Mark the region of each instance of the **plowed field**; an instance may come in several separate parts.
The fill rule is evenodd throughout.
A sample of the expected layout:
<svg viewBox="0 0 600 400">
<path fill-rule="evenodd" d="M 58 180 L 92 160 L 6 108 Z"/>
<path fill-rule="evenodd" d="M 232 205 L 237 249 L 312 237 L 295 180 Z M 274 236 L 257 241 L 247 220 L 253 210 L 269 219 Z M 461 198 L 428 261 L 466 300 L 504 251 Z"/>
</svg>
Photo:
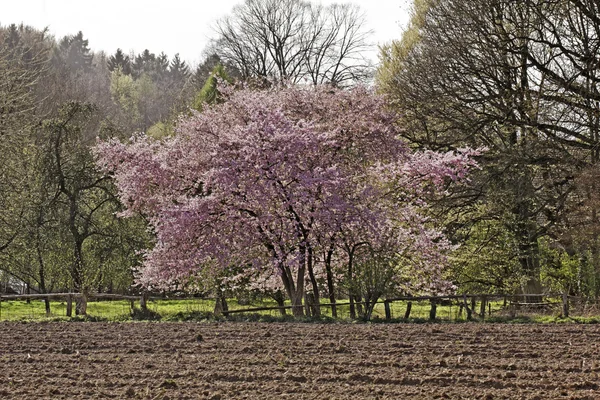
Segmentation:
<svg viewBox="0 0 600 400">
<path fill-rule="evenodd" d="M 0 399 L 89 399 L 106 398 L 129 399 L 401 399 L 600 399 L 600 326 L 589 325 L 399 324 L 380 325 L 346 324 L 342 325 L 239 323 L 0 323 Z"/>
</svg>

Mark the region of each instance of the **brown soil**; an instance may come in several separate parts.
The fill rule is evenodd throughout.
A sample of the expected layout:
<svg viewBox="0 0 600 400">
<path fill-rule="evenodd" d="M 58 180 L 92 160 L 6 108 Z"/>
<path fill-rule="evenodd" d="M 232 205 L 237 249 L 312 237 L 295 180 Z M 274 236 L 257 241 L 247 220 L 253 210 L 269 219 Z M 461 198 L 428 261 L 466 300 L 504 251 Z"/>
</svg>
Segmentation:
<svg viewBox="0 0 600 400">
<path fill-rule="evenodd" d="M 241 323 L 0 323 L 0 399 L 95 399 L 99 398 L 136 399 L 442 399 L 600 399 L 600 325 L 554 325 L 434 324 L 344 325 Z"/>
</svg>

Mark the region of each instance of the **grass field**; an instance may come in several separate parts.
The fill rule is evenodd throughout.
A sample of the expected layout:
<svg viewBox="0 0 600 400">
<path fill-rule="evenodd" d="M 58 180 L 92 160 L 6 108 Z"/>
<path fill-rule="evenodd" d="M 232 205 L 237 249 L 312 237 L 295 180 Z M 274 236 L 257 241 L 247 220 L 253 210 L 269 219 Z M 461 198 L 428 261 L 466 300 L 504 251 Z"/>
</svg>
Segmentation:
<svg viewBox="0 0 600 400">
<path fill-rule="evenodd" d="M 139 313 L 139 302 L 135 302 L 133 310 L 131 301 L 115 300 L 92 301 L 88 303 L 88 319 L 108 321 L 124 321 L 134 319 L 157 319 L 175 321 L 201 319 L 209 318 L 214 309 L 214 301 L 203 299 L 162 299 L 148 301 L 148 313 L 143 314 Z M 32 300 L 28 302 L 21 300 L 17 301 L 0 301 L 0 321 L 11 321 L 57 319 L 69 320 L 66 316 L 66 301 L 51 301 L 51 315 L 46 316 L 44 302 L 40 300 Z M 437 305 L 436 320 L 461 322 L 466 320 L 466 313 L 460 309 L 458 302 L 447 305 Z M 429 319 L 431 306 L 427 300 L 420 302 L 413 302 L 410 319 L 414 321 L 425 321 Z M 234 319 L 280 318 L 280 310 L 267 310 L 249 313 L 230 314 Z M 250 304 L 239 304 L 237 300 L 231 299 L 227 302 L 230 310 L 277 306 L 276 302 L 269 300 L 255 301 Z M 491 302 L 486 309 L 487 318 L 491 320 L 500 320 L 507 319 L 507 314 L 502 302 Z M 392 320 L 400 320 L 404 318 L 407 306 L 407 302 L 399 301 L 390 304 Z M 543 313 L 537 313 L 531 316 L 522 311 L 518 316 L 541 321 L 555 318 L 559 315 L 556 308 Z M 337 305 L 338 320 L 350 320 L 350 311 L 348 305 Z M 372 319 L 381 320 L 385 318 L 384 304 L 377 304 Z M 326 319 L 331 318 L 331 308 L 324 305 L 321 309 L 322 317 Z M 479 311 L 478 305 L 475 311 Z M 342 299 L 340 303 L 346 302 Z"/>
</svg>

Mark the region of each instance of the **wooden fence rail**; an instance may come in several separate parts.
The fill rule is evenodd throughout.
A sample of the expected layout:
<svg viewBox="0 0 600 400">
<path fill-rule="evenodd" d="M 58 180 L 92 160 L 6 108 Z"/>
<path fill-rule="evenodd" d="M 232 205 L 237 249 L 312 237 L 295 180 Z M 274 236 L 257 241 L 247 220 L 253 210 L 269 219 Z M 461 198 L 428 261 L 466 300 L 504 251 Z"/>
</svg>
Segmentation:
<svg viewBox="0 0 600 400">
<path fill-rule="evenodd" d="M 561 315 L 566 318 L 569 316 L 569 305 L 570 299 L 581 299 L 576 296 L 571 296 L 566 293 L 547 293 L 543 294 L 469 294 L 437 296 L 417 296 L 413 297 L 407 296 L 391 298 L 382 301 L 385 306 L 385 311 L 386 319 L 391 319 L 391 309 L 390 304 L 397 301 L 407 301 L 407 308 L 404 317 L 406 320 L 410 317 L 412 301 L 430 301 L 431 305 L 430 316 L 430 320 L 436 320 L 437 305 L 447 301 L 457 300 L 461 311 L 464 309 L 467 315 L 467 320 L 472 320 L 473 316 L 476 312 L 476 301 L 480 299 L 480 309 L 478 313 L 479 317 L 484 319 L 486 314 L 486 305 L 488 317 L 492 312 L 490 302 L 494 300 L 504 300 L 505 304 L 510 300 L 512 305 L 516 306 L 531 307 L 544 307 L 554 304 L 562 304 Z M 560 299 L 555 303 L 544 302 L 543 299 L 553 299 Z"/>
<path fill-rule="evenodd" d="M 570 300 L 582 298 L 575 296 L 571 296 L 566 293 L 559 294 L 555 293 L 547 293 L 545 294 L 473 294 L 430 296 L 404 296 L 384 299 L 375 304 L 384 304 L 385 316 L 387 320 L 392 319 L 391 304 L 398 301 L 407 302 L 404 319 L 410 318 L 413 302 L 429 301 L 431 308 L 429 314 L 430 320 L 435 320 L 437 316 L 437 306 L 449 301 L 455 301 L 460 308 L 460 312 L 465 309 L 467 320 L 471 320 L 476 313 L 481 319 L 485 318 L 487 306 L 487 315 L 491 314 L 491 301 L 500 299 L 517 306 L 540 307 L 552 304 L 562 304 L 561 313 L 563 317 L 568 317 Z M 71 316 L 72 304 L 73 300 L 81 297 L 82 293 L 51 293 L 45 294 L 0 295 L 0 301 L 29 300 L 38 299 L 42 300 L 63 299 L 67 300 L 67 316 Z M 140 308 L 146 309 L 148 300 L 163 300 L 163 297 L 152 297 L 145 293 L 140 296 L 97 293 L 89 293 L 87 299 L 108 299 L 129 301 L 133 309 L 135 300 L 140 302 Z M 282 313 L 294 307 L 290 305 L 284 306 L 260 307 L 229 310 L 222 311 L 225 316 L 242 313 L 254 313 L 262 311 L 273 311 L 278 310 Z M 350 301 L 331 303 L 310 304 L 311 307 L 334 307 L 351 305 Z M 477 299 L 481 302 L 479 312 L 475 311 Z M 545 299 L 559 299 L 553 303 L 541 301 Z M 196 300 L 199 298 L 176 298 L 182 300 Z M 354 302 L 355 305 L 364 305 L 364 302 Z"/>
<path fill-rule="evenodd" d="M 72 317 L 73 301 L 83 296 L 82 293 L 75 293 L 69 292 L 67 293 L 30 294 L 14 295 L 0 295 L 0 306 L 2 301 L 34 300 L 47 300 L 66 299 L 66 316 Z M 144 309 L 146 308 L 146 301 L 150 298 L 146 295 L 139 296 L 115 294 L 95 293 L 90 293 L 85 296 L 89 299 L 103 299 L 122 300 L 129 301 L 132 309 L 134 306 L 134 302 L 138 299 L 140 302 L 140 307 Z M 159 299 L 158 297 L 152 299 Z"/>
</svg>

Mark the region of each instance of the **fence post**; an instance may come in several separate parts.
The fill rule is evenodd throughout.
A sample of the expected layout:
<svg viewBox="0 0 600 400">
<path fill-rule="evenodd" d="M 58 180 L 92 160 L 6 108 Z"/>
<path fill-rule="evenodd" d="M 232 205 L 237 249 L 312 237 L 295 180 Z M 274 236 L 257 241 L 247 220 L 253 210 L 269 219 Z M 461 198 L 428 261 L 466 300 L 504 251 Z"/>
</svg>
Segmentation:
<svg viewBox="0 0 600 400">
<path fill-rule="evenodd" d="M 391 319 L 391 315 L 390 302 L 387 300 L 384 301 L 385 312 L 385 316 L 386 320 L 390 320 Z"/>
<path fill-rule="evenodd" d="M 407 306 L 405 314 L 404 319 L 409 319 L 411 312 L 412 307 L 412 303 L 410 300 L 408 303 L 407 301 Z"/>
<path fill-rule="evenodd" d="M 563 318 L 568 318 L 569 316 L 569 304 L 568 293 L 569 292 L 565 291 L 562 296 L 562 314 Z"/>
<path fill-rule="evenodd" d="M 147 305 L 148 293 L 145 291 L 143 291 L 140 298 L 140 308 L 142 311 L 146 311 L 147 309 Z"/>
<path fill-rule="evenodd" d="M 312 315 L 311 301 L 310 297 L 310 293 L 306 292 L 305 291 L 304 297 L 304 301 L 305 313 L 307 317 L 311 317 Z"/>
<path fill-rule="evenodd" d="M 66 314 L 67 317 L 72 317 L 72 305 L 73 301 L 72 296 L 70 293 L 67 297 Z"/>
<path fill-rule="evenodd" d="M 437 304 L 436 300 L 432 299 L 431 301 L 430 320 L 435 320 L 436 318 L 437 308 Z"/>
<path fill-rule="evenodd" d="M 481 300 L 480 309 L 480 314 L 482 319 L 485 319 L 486 309 L 486 303 L 487 301 L 486 296 L 482 296 Z"/>
<path fill-rule="evenodd" d="M 465 293 L 463 296 L 464 307 L 466 311 L 467 315 L 467 320 L 472 320 L 472 311 L 470 307 L 468 306 L 467 297 Z"/>
<path fill-rule="evenodd" d="M 354 300 L 354 296 L 350 294 L 349 297 L 349 308 L 350 318 L 354 320 L 355 318 L 356 320 L 356 312 Z"/>
</svg>

